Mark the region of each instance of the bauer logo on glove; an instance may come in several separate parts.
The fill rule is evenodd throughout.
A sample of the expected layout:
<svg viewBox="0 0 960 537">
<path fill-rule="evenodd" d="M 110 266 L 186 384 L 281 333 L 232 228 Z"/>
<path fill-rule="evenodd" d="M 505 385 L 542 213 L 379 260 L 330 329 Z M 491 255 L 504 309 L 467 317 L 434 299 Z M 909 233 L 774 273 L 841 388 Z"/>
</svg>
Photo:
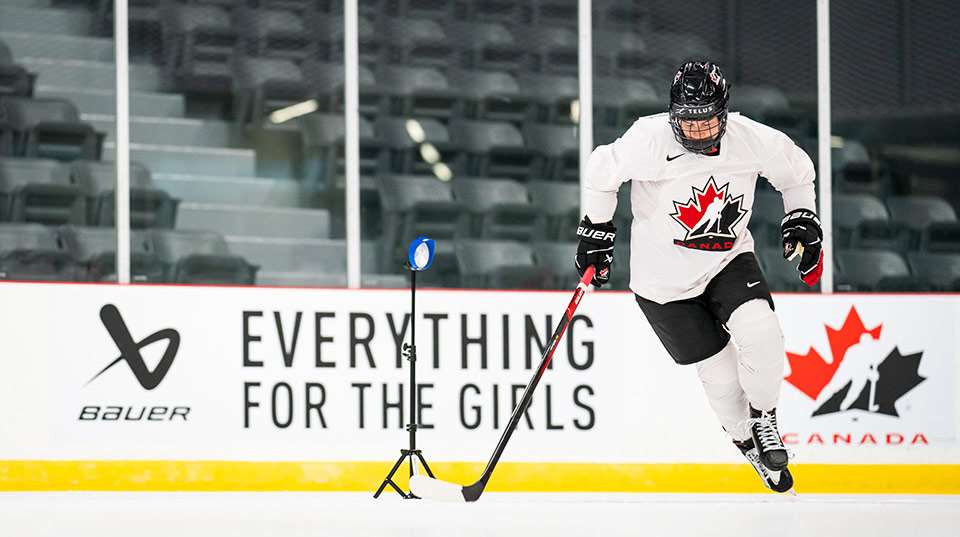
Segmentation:
<svg viewBox="0 0 960 537">
<path fill-rule="evenodd" d="M 596 272 L 591 283 L 598 288 L 609 282 L 611 267 L 614 258 L 613 250 L 616 233 L 616 227 L 610 222 L 594 224 L 589 218 L 585 216 L 578 227 L 577 234 L 580 240 L 576 254 L 575 263 L 578 273 L 582 278 L 587 266 L 596 266 Z"/>
</svg>

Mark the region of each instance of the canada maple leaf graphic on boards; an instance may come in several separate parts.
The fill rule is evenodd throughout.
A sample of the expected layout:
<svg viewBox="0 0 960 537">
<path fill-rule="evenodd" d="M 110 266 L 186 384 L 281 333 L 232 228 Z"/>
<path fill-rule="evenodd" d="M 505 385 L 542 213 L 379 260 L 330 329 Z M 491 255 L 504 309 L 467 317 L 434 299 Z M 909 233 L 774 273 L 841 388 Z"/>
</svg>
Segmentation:
<svg viewBox="0 0 960 537">
<path fill-rule="evenodd" d="M 895 402 L 926 379 L 918 374 L 922 352 L 905 355 L 896 347 L 884 357 L 880 354 L 868 352 L 863 356 L 854 357 L 857 363 L 847 368 L 849 379 L 836 376 L 852 351 L 860 346 L 868 347 L 871 341 L 879 341 L 883 324 L 868 328 L 864 325 L 855 307 L 851 307 L 841 328 L 825 327 L 832 362 L 828 363 L 812 345 L 805 354 L 786 352 L 792 373 L 784 379 L 813 401 L 819 401 L 824 392 L 830 393 L 811 415 L 816 416 L 852 410 L 859 410 L 898 417 Z M 834 391 L 825 389 L 832 384 L 839 387 Z"/>
</svg>

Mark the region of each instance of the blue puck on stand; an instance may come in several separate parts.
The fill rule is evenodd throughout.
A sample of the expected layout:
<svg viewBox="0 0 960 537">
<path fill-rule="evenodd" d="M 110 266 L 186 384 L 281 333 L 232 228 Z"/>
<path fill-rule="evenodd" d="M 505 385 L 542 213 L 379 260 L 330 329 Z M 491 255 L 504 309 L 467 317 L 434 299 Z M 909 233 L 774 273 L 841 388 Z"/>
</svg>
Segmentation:
<svg viewBox="0 0 960 537">
<path fill-rule="evenodd" d="M 426 270 L 431 266 L 435 252 L 435 241 L 424 236 L 419 236 L 411 242 L 408 251 L 408 263 L 411 270 L 418 271 L 422 271 Z"/>
</svg>

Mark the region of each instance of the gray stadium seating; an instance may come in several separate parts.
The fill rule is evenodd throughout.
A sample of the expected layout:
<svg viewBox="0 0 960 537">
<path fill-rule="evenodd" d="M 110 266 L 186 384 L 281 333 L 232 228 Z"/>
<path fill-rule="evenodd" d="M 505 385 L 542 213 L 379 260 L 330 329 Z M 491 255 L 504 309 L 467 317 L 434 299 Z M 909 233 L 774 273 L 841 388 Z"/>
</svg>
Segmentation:
<svg viewBox="0 0 960 537">
<path fill-rule="evenodd" d="M 65 160 L 84 159 L 99 160 L 103 135 L 95 132 L 91 125 L 81 121 L 76 107 L 67 101 L 59 99 L 32 99 L 20 97 L 7 97 L 0 100 L 0 114 L 10 125 L 14 131 L 15 153 L 29 157 Z"/>
<path fill-rule="evenodd" d="M 500 22 L 506 24 L 515 24 L 519 21 L 523 20 L 523 7 L 522 3 L 509 0 L 471 0 L 466 3 L 468 20 L 479 20 L 496 22 Z"/>
<path fill-rule="evenodd" d="M 291 10 L 265 9 L 254 10 L 250 9 L 241 9 L 236 12 L 235 17 L 242 35 L 248 43 L 248 49 L 254 50 L 257 56 L 298 61 L 317 57 L 316 41 L 312 37 L 312 31 L 301 14 Z"/>
<path fill-rule="evenodd" d="M 576 31 L 578 24 L 578 6 L 576 2 L 572 2 L 568 0 L 529 0 L 529 7 L 531 24 L 537 26 L 558 26 L 570 28 Z"/>
<path fill-rule="evenodd" d="M 858 250 L 836 250 L 835 255 L 844 275 L 843 280 L 852 286 L 854 290 L 867 291 L 873 291 L 886 284 L 884 280 L 900 281 L 909 278 L 911 275 L 909 267 L 903 257 L 897 252 L 885 250 Z"/>
<path fill-rule="evenodd" d="M 545 272 L 550 274 L 551 280 L 548 287 L 559 289 L 572 289 L 576 286 L 578 279 L 574 261 L 577 248 L 577 242 L 571 241 L 567 242 L 538 242 L 534 244 L 533 253 L 538 266 Z M 629 266 L 626 258 L 621 266 Z M 619 269 L 622 262 L 615 261 Z"/>
<path fill-rule="evenodd" d="M 667 99 L 658 95 L 653 85 L 648 81 L 643 79 L 603 78 L 594 78 L 595 107 L 595 122 L 611 127 L 622 128 L 630 126 L 639 117 L 665 111 L 668 103 Z"/>
<path fill-rule="evenodd" d="M 85 207 L 82 189 L 71 177 L 67 166 L 52 160 L 17 158 L 0 159 L 0 219 L 19 222 L 33 222 L 54 225 L 72 223 L 81 224 L 86 221 Z"/>
<path fill-rule="evenodd" d="M 191 202 L 234 205 L 247 205 L 281 207 L 301 207 L 305 196 L 300 182 L 289 179 L 245 178 L 161 174 L 153 175 L 154 185 L 159 189 L 180 200 Z"/>
<path fill-rule="evenodd" d="M 234 119 L 241 124 L 247 123 L 259 126 L 272 111 L 305 101 L 311 97 L 312 91 L 298 66 L 291 61 L 279 59 L 237 56 L 234 61 Z"/>
<path fill-rule="evenodd" d="M 426 117 L 449 119 L 455 110 L 460 97 L 452 87 L 446 75 L 436 68 L 426 67 L 387 66 L 379 71 L 378 81 L 383 85 L 385 93 L 389 96 L 390 113 L 399 116 Z"/>
<path fill-rule="evenodd" d="M 462 284 L 466 287 L 508 289 L 543 288 L 549 281 L 548 273 L 536 264 L 531 246 L 521 242 L 507 241 L 461 240 L 456 242 L 455 249 Z"/>
<path fill-rule="evenodd" d="M 901 239 L 897 231 L 890 222 L 888 211 L 882 202 L 876 197 L 866 194 L 836 194 L 833 199 L 833 213 L 836 245 L 841 248 L 850 247 L 872 247 L 895 246 Z"/>
<path fill-rule="evenodd" d="M 463 204 L 455 200 L 450 184 L 431 177 L 421 176 L 391 175 L 377 178 L 383 214 L 383 235 L 381 242 L 380 272 L 389 272 L 400 264 L 398 259 L 405 259 L 405 245 L 419 235 L 426 235 L 436 239 L 449 239 L 466 235 L 468 222 Z"/>
<path fill-rule="evenodd" d="M 389 44 L 385 56 L 386 61 L 391 64 L 399 63 L 404 65 L 430 67 L 446 69 L 453 58 L 454 50 L 450 44 L 451 41 L 444 26 L 433 20 L 413 18 L 398 17 L 388 19 L 380 23 L 385 39 Z"/>
<path fill-rule="evenodd" d="M 312 60 L 307 60 L 301 63 L 301 69 L 307 82 L 314 92 L 322 112 L 342 112 L 344 101 L 344 72 L 342 64 L 323 62 Z M 359 110 L 360 114 L 370 117 L 378 115 L 384 111 L 384 100 L 383 93 L 384 89 L 380 87 L 372 70 L 367 66 L 361 64 L 358 68 Z"/>
<path fill-rule="evenodd" d="M 563 240 L 572 236 L 580 219 L 580 188 L 579 184 L 544 181 L 530 181 L 527 186 L 533 205 L 542 216 L 545 221 L 544 226 L 544 233 L 547 238 Z"/>
<path fill-rule="evenodd" d="M 30 73 L 23 67 L 16 64 L 10 51 L 3 39 L 9 39 L 9 36 L 0 35 L 0 97 L 9 96 L 14 96 L 29 97 L 33 95 L 36 76 Z"/>
<path fill-rule="evenodd" d="M 523 180 L 540 175 L 543 159 L 525 145 L 523 136 L 519 130 L 510 123 L 472 120 L 455 120 L 450 123 L 451 140 L 467 152 L 466 170 L 468 174 L 476 176 L 503 177 Z"/>
<path fill-rule="evenodd" d="M 473 21 L 450 24 L 450 34 L 456 36 L 462 47 L 462 67 L 467 69 L 515 72 L 522 68 L 526 60 L 526 52 L 520 45 L 514 35 L 505 24 L 490 22 L 485 23 Z"/>
<path fill-rule="evenodd" d="M 578 71 L 577 32 L 569 28 L 557 27 L 526 27 L 517 31 L 517 36 L 524 47 L 528 52 L 528 68 L 538 72 L 576 76 Z"/>
<path fill-rule="evenodd" d="M 940 291 L 960 291 L 960 254 L 954 253 L 937 253 L 917 252 L 908 254 L 909 264 L 913 273 L 929 282 L 934 289 Z"/>
<path fill-rule="evenodd" d="M 571 103 L 579 98 L 579 80 L 574 76 L 539 74 L 525 72 L 518 75 L 518 82 L 521 88 L 533 98 L 538 104 L 536 119 L 541 122 L 558 123 L 572 123 L 571 112 Z"/>
<path fill-rule="evenodd" d="M 82 277 L 82 271 L 63 246 L 59 244 L 52 230 L 40 224 L 6 224 L 0 224 L 0 280 L 25 281 L 75 281 Z"/>
<path fill-rule="evenodd" d="M 578 128 L 573 126 L 559 125 L 529 124 L 524 127 L 524 136 L 528 147 L 537 152 L 544 158 L 539 173 L 541 177 L 560 181 L 579 182 L 580 173 L 579 164 L 579 141 Z"/>
<path fill-rule="evenodd" d="M 446 127 L 436 119 L 412 119 L 382 116 L 377 119 L 376 130 L 377 134 L 389 151 L 389 169 L 391 173 L 428 175 L 432 174 L 433 165 L 437 162 L 442 162 L 455 171 L 463 170 L 463 154 L 459 147 L 452 143 Z M 419 139 L 422 132 L 423 140 Z"/>
<path fill-rule="evenodd" d="M 149 170 L 140 163 L 132 162 L 130 166 L 130 224 L 132 228 L 172 228 L 176 219 L 178 200 L 171 198 L 169 194 L 157 188 L 153 183 Z M 115 163 L 102 163 L 86 161 L 77 161 L 71 167 L 71 176 L 74 182 L 82 188 L 86 195 L 87 221 L 90 225 L 103 226 L 114 226 L 116 205 L 116 170 Z"/>
<path fill-rule="evenodd" d="M 893 221 L 909 230 L 912 235 L 911 240 L 911 246 L 918 246 L 922 236 L 932 224 L 948 224 L 957 222 L 957 216 L 955 210 L 945 199 L 931 196 L 904 196 L 900 197 L 890 197 L 885 200 Z"/>
<path fill-rule="evenodd" d="M 323 209 L 310 209 L 275 207 L 262 207 L 242 205 L 227 205 L 196 203 L 182 203 L 179 208 L 177 217 L 176 228 L 183 230 L 210 230 L 225 235 L 254 236 L 280 238 L 327 238 L 330 234 L 330 212 Z"/>
<path fill-rule="evenodd" d="M 222 7 L 213 5 L 186 5 L 167 3 L 161 10 L 166 69 L 172 73 L 179 89 L 200 93 L 228 94 L 233 81 L 229 61 L 237 51 L 238 37 L 229 12 Z"/>
<path fill-rule="evenodd" d="M 117 241 L 116 230 L 109 228 L 100 228 L 69 226 L 57 228 L 56 232 L 58 240 L 81 266 L 84 271 L 84 279 L 91 281 L 116 281 L 116 257 Z M 131 282 L 162 282 L 164 277 L 164 267 L 155 254 L 153 240 L 148 232 L 132 232 L 130 240 L 130 264 Z"/>
<path fill-rule="evenodd" d="M 774 192 L 766 192 L 758 190 L 755 194 L 753 205 L 753 213 L 750 220 L 749 227 L 757 244 L 768 247 L 780 247 L 781 241 L 780 225 L 784 214 L 782 195 Z"/>
<path fill-rule="evenodd" d="M 506 179 L 457 177 L 451 183 L 455 197 L 466 209 L 473 219 L 473 236 L 493 239 L 530 240 L 544 236 L 542 220 L 539 211 L 531 204 L 529 194 L 525 186 L 518 182 Z"/>
<path fill-rule="evenodd" d="M 653 61 L 646 43 L 640 34 L 635 31 L 626 31 L 606 30 L 594 34 L 595 49 L 598 60 L 598 67 L 602 72 L 619 78 L 625 76 L 634 76 L 648 72 Z"/>
<path fill-rule="evenodd" d="M 345 127 L 342 115 L 312 114 L 297 119 L 301 126 L 305 153 L 316 156 L 322 166 L 321 170 L 307 172 L 307 181 L 311 184 L 321 183 L 325 188 L 335 188 L 343 184 L 344 168 L 344 147 Z M 384 151 L 382 141 L 375 135 L 374 126 L 370 121 L 361 117 L 359 123 L 360 161 L 360 174 L 372 177 L 381 172 Z"/>
<path fill-rule="evenodd" d="M 255 282 L 256 268 L 241 257 L 232 255 L 223 237 L 217 233 L 206 231 L 152 231 L 152 236 L 155 249 L 159 258 L 164 264 L 166 281 L 176 283 L 211 284 L 238 284 L 251 285 Z"/>
<path fill-rule="evenodd" d="M 514 75 L 503 71 L 460 71 L 449 74 L 451 85 L 461 97 L 458 117 L 501 121 L 522 122 L 531 117 L 532 107 L 532 97 L 526 88 L 522 88 Z"/>
</svg>

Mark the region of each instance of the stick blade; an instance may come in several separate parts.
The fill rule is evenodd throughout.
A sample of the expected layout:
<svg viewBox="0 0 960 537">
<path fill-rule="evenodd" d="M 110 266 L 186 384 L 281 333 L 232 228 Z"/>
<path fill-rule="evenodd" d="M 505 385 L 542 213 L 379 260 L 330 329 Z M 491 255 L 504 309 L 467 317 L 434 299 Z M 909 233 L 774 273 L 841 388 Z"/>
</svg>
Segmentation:
<svg viewBox="0 0 960 537">
<path fill-rule="evenodd" d="M 464 503 L 466 502 L 462 486 L 428 477 L 423 475 L 418 474 L 410 477 L 410 484 L 411 492 L 420 498 L 440 501 Z"/>
</svg>

